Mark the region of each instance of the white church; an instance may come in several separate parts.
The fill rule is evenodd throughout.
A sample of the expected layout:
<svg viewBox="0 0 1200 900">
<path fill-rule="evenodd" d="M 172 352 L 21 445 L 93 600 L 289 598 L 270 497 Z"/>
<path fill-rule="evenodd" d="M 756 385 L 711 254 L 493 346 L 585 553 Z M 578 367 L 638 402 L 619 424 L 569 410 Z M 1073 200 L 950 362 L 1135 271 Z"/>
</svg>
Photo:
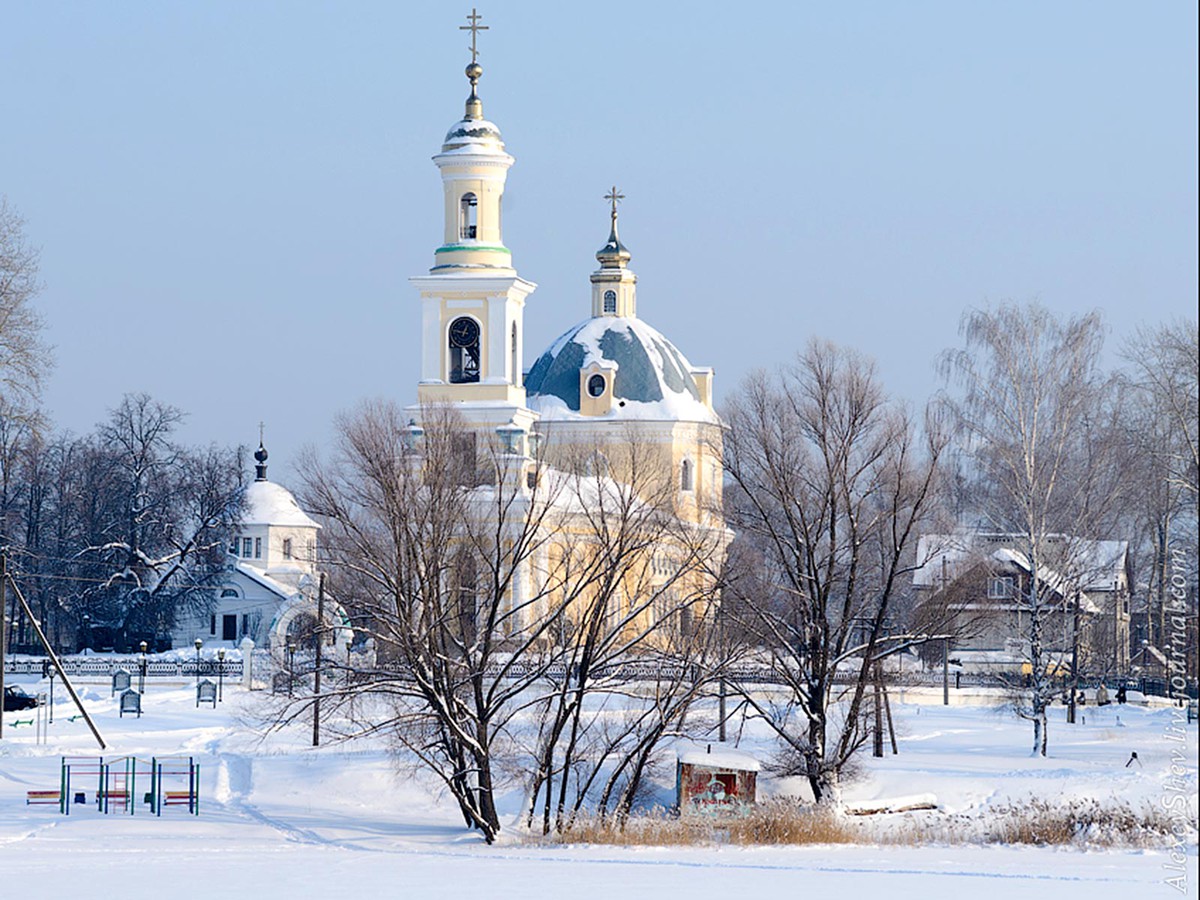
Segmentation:
<svg viewBox="0 0 1200 900">
<path fill-rule="evenodd" d="M 590 290 L 581 290 L 577 307 L 581 317 L 524 369 L 525 304 L 537 285 L 518 274 L 502 233 L 502 205 L 507 174 L 515 159 L 506 152 L 499 127 L 484 118 L 478 86 L 482 72 L 472 44 L 472 61 L 464 70 L 471 87 L 462 118 L 451 126 L 434 160 L 443 182 L 442 239 L 428 273 L 411 278 L 420 300 L 420 378 L 410 414 L 417 423 L 430 406 L 452 405 L 480 449 L 499 439 L 518 455 L 533 457 L 535 443 L 543 449 L 539 465 L 550 466 L 583 452 L 605 461 L 605 449 L 637 443 L 671 482 L 674 513 L 680 521 L 716 535 L 714 552 L 722 555 L 731 537 L 721 515 L 721 423 L 713 407 L 713 369 L 692 365 L 670 340 L 638 316 L 637 275 L 628 267 L 632 256 L 619 238 L 617 204 L 623 196 L 611 189 L 608 236 L 596 255 L 599 267 L 590 274 Z M 231 647 L 247 636 L 258 645 L 279 646 L 300 616 L 313 614 L 320 526 L 302 510 L 288 491 L 266 479 L 266 451 L 260 445 L 256 479 L 246 490 L 246 517 L 231 553 L 229 577 L 207 619 L 182 623 L 175 633 L 175 646 L 189 646 L 194 637 Z M 335 605 L 333 614 L 349 629 L 345 614 Z"/>
</svg>

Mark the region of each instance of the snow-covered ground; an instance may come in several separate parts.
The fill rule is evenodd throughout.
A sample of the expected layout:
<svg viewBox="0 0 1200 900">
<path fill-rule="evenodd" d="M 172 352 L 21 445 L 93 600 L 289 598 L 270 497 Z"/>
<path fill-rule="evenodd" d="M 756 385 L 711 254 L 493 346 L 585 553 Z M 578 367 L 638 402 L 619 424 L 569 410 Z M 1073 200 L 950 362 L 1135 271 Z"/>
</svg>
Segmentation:
<svg viewBox="0 0 1200 900">
<path fill-rule="evenodd" d="M 422 774 L 402 770 L 382 745 L 365 743 L 313 749 L 305 729 L 261 739 L 253 722 L 261 696 L 228 684 L 220 707 L 196 709 L 191 686 L 150 684 L 143 718 L 120 718 L 107 686 L 83 684 L 81 691 L 113 756 L 192 755 L 201 766 L 201 815 L 172 807 L 156 818 L 142 805 L 134 815 L 99 814 L 93 806 L 75 806 L 66 818 L 51 807 L 25 806 L 26 791 L 58 788 L 60 755 L 97 756 L 99 751 L 83 720 L 67 721 L 72 711 L 61 696 L 46 744 L 36 745 L 33 726 L 11 724 L 32 714 L 7 712 L 0 750 L 0 896 L 38 898 L 112 897 L 127 900 L 233 892 L 257 900 L 322 896 L 631 898 L 640 897 L 828 897 L 850 889 L 899 898 L 1132 898 L 1197 896 L 1197 856 L 1193 836 L 1185 865 L 1187 893 L 1176 892 L 1163 879 L 1178 875 L 1166 850 L 1121 850 L 965 845 L 665 848 L 532 846 L 511 828 L 492 848 L 464 829 L 453 805 Z M 1030 729 L 983 695 L 975 703 L 941 707 L 939 691 L 911 692 L 894 699 L 900 754 L 866 762 L 864 775 L 845 790 L 848 801 L 878 801 L 912 794 L 932 794 L 944 812 L 972 813 L 986 806 L 1081 798 L 1142 804 L 1169 801 L 1172 751 L 1183 750 L 1191 821 L 1196 816 L 1196 725 L 1185 726 L 1185 742 L 1172 741 L 1176 719 L 1170 708 L 1087 707 L 1085 723 L 1067 727 L 1056 710 L 1048 759 L 1029 757 Z M 521 785 L 513 784 L 499 802 L 511 821 L 522 804 Z M 785 792 L 790 786 L 763 778 L 764 792 Z M 742 748 L 762 753 L 748 728 Z"/>
</svg>

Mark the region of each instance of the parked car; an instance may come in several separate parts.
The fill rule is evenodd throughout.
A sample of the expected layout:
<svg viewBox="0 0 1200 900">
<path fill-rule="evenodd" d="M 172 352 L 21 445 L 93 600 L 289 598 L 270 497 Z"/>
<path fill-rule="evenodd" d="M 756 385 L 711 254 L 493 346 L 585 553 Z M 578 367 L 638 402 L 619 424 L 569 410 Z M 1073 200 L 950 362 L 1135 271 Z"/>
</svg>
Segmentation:
<svg viewBox="0 0 1200 900">
<path fill-rule="evenodd" d="M 31 709 L 36 707 L 38 703 L 37 699 L 24 691 L 18 687 L 12 686 L 6 686 L 4 692 L 3 710 L 7 712 Z"/>
</svg>

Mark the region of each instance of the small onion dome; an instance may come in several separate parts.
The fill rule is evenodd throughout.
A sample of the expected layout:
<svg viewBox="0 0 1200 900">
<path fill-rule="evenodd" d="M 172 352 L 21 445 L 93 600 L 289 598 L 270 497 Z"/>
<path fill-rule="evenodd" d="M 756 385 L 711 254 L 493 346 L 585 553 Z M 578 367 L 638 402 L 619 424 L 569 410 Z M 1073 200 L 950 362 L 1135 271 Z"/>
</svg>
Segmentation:
<svg viewBox="0 0 1200 900">
<path fill-rule="evenodd" d="M 606 243 L 596 254 L 596 258 L 600 263 L 602 268 L 624 268 L 631 258 L 630 252 L 620 241 L 617 230 L 616 217 L 614 214 L 612 221 L 612 225 L 609 237 Z"/>
<path fill-rule="evenodd" d="M 266 472 L 267 468 L 266 464 L 269 454 L 260 440 L 259 448 L 255 451 L 254 456 L 256 463 L 256 481 L 266 481 L 267 477 Z"/>
</svg>

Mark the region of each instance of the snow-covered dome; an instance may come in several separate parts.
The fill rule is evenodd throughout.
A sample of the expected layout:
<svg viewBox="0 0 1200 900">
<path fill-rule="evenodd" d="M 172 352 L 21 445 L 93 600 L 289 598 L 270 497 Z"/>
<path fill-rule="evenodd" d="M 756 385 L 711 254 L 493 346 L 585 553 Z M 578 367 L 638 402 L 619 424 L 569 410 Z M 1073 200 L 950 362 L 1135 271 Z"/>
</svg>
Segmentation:
<svg viewBox="0 0 1200 900">
<path fill-rule="evenodd" d="M 456 151 L 466 153 L 503 153 L 504 147 L 499 128 L 491 122 L 480 118 L 464 118 L 450 128 L 443 143 L 442 152 L 446 153 Z"/>
<path fill-rule="evenodd" d="M 529 406 L 546 418 L 573 418 L 581 409 L 580 371 L 596 363 L 613 370 L 613 403 L 606 417 L 620 419 L 642 419 L 716 422 L 716 415 L 703 403 L 692 373 L 692 366 L 678 349 L 658 331 L 636 317 L 597 316 L 579 323 L 557 339 L 536 361 L 525 379 Z"/>
<path fill-rule="evenodd" d="M 496 125 L 483 118 L 482 103 L 477 93 L 477 84 L 483 70 L 477 62 L 474 61 L 464 70 L 471 84 L 471 94 L 466 102 L 463 118 L 449 129 L 442 148 L 442 154 L 485 154 L 506 156 L 500 131 Z"/>
<path fill-rule="evenodd" d="M 302 510 L 291 492 L 282 486 L 266 480 L 257 480 L 247 485 L 244 497 L 243 525 L 260 525 L 319 528 L 320 526 Z"/>
</svg>

